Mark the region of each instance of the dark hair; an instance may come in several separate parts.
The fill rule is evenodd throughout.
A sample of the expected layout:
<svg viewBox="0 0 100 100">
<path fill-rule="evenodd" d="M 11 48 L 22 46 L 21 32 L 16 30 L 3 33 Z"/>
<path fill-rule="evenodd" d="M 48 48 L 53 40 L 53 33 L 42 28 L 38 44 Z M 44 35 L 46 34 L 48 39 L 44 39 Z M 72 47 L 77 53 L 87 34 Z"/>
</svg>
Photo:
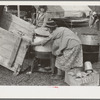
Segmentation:
<svg viewBox="0 0 100 100">
<path fill-rule="evenodd" d="M 43 8 L 45 13 L 47 10 L 47 6 L 39 6 L 38 8 L 39 12 L 41 8 Z"/>
<path fill-rule="evenodd" d="M 54 31 L 57 27 L 51 27 L 50 29 Z"/>
</svg>

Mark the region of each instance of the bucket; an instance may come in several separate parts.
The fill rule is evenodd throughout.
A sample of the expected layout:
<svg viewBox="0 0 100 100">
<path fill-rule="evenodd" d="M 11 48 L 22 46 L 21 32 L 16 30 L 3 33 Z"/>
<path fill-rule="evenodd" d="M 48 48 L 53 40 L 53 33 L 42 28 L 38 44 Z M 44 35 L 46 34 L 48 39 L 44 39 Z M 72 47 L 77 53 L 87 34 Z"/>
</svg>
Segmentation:
<svg viewBox="0 0 100 100">
<path fill-rule="evenodd" d="M 43 46 L 36 46 L 34 49 L 35 51 L 40 52 L 51 52 L 51 48 L 52 44 L 53 43 L 49 42 L 45 45 Z M 34 43 L 36 43 L 44 41 L 47 37 L 39 36 L 35 36 Z"/>
<path fill-rule="evenodd" d="M 35 51 L 35 57 L 41 59 L 50 59 L 52 54 L 51 52 L 41 52 Z"/>
</svg>

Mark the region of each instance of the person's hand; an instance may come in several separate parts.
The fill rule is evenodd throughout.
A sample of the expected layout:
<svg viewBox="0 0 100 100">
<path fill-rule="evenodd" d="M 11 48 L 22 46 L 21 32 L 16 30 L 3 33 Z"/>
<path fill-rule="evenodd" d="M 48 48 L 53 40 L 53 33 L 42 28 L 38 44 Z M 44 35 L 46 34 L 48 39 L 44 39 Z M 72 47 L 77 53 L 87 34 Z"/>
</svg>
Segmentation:
<svg viewBox="0 0 100 100">
<path fill-rule="evenodd" d="M 34 26 L 34 29 L 38 28 L 36 27 L 38 26 Z"/>
<path fill-rule="evenodd" d="M 36 43 L 32 42 L 33 47 L 34 46 L 38 46 L 42 44 L 40 42 Z"/>
<path fill-rule="evenodd" d="M 61 51 L 59 50 L 56 51 L 56 56 L 57 56 L 61 55 Z"/>
</svg>

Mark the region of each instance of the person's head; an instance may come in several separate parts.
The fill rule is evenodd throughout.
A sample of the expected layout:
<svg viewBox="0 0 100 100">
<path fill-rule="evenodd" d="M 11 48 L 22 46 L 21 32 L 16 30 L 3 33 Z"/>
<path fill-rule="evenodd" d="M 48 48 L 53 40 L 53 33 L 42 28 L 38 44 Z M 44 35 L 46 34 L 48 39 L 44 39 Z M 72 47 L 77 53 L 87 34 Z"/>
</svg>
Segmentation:
<svg viewBox="0 0 100 100">
<path fill-rule="evenodd" d="M 96 14 L 98 13 L 94 12 L 92 14 L 94 17 L 98 15 Z"/>
<path fill-rule="evenodd" d="M 91 11 L 89 11 L 89 15 L 92 15 L 93 12 Z"/>
<path fill-rule="evenodd" d="M 47 6 L 39 6 L 38 8 L 38 12 L 39 11 L 43 13 L 47 11 Z"/>
<path fill-rule="evenodd" d="M 51 34 L 57 27 L 57 24 L 53 21 L 49 21 L 47 22 L 45 28 L 46 26 L 48 30 Z"/>
</svg>

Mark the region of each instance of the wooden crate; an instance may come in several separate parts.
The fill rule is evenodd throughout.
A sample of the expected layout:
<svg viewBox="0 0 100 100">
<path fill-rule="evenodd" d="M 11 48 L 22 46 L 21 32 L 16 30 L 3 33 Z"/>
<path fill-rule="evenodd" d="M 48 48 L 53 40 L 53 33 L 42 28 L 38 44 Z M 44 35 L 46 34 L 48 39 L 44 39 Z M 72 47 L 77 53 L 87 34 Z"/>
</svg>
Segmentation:
<svg viewBox="0 0 100 100">
<path fill-rule="evenodd" d="M 28 49 L 27 44 L 28 46 L 31 41 L 31 39 L 26 36 L 24 36 L 22 37 L 16 34 L 14 34 L 2 28 L 0 28 L 0 65 L 1 65 L 14 72 L 15 75 L 19 74 L 20 70 L 24 67 L 22 67 L 25 56 Z"/>
<path fill-rule="evenodd" d="M 4 28 L 4 29 L 14 33 L 15 34 L 21 34 L 26 35 L 30 38 L 32 39 L 32 37 L 34 33 L 34 25 L 31 24 L 27 22 L 20 18 L 19 18 L 16 16 L 4 11 L 1 17 L 0 22 L 0 27 Z"/>
<path fill-rule="evenodd" d="M 92 74 L 83 78 L 77 78 L 74 76 L 69 75 L 68 72 L 65 72 L 65 81 L 68 85 L 73 86 L 98 86 L 99 84 L 99 75 L 95 70 Z"/>
<path fill-rule="evenodd" d="M 30 44 L 28 43 L 31 42 L 33 37 L 34 31 L 34 26 L 31 24 L 25 21 L 20 18 L 19 18 L 16 16 L 4 11 L 2 15 L 1 14 L 0 23 L 0 38 L 1 36 L 0 41 L 0 65 L 1 65 L 15 72 L 13 73 L 17 75 L 21 69 L 23 71 L 29 66 L 28 65 L 26 61 L 24 60 L 26 53 L 28 49 L 28 48 L 25 47 Z M 27 65 L 27 66 L 23 66 L 23 61 L 24 63 L 24 65 Z"/>
</svg>

